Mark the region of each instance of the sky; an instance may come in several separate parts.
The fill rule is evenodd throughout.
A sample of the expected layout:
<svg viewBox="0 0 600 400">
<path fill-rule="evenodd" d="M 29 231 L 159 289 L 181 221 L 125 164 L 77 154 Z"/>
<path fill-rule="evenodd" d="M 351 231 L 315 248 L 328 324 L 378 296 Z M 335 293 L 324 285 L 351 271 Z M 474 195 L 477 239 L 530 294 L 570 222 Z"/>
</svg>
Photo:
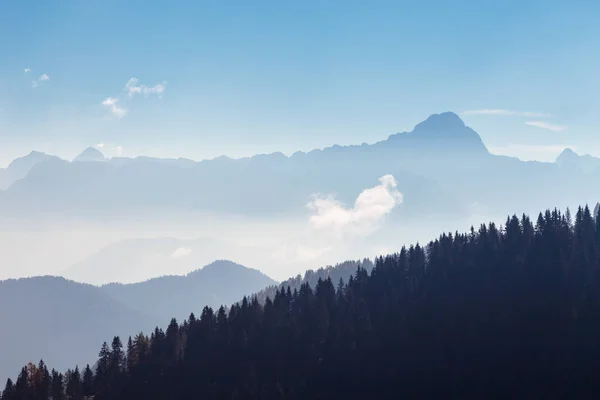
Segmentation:
<svg viewBox="0 0 600 400">
<path fill-rule="evenodd" d="M 594 1 L 368 1 L 179 1 L 95 0 L 27 1 L 0 1 L 0 167 L 34 149 L 71 159 L 89 145 L 98 145 L 106 155 L 211 158 L 224 154 L 235 157 L 279 151 L 287 154 L 337 144 L 356 144 L 381 140 L 394 133 L 408 130 L 434 112 L 454 111 L 477 131 L 492 152 L 545 161 L 552 160 L 565 147 L 600 156 L 600 73 L 600 2 Z"/>
</svg>

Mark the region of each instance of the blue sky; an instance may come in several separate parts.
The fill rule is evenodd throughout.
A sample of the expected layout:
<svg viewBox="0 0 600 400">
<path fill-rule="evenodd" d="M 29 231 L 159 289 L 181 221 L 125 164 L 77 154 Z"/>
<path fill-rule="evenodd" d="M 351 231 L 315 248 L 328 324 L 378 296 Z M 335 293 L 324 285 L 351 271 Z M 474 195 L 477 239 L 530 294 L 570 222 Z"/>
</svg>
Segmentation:
<svg viewBox="0 0 600 400">
<path fill-rule="evenodd" d="M 103 143 L 106 154 L 207 158 L 223 154 L 239 156 L 276 151 L 288 153 L 336 144 L 373 142 L 399 131 L 408 130 L 432 113 L 453 110 L 480 133 L 491 150 L 531 159 L 552 159 L 565 145 L 600 156 L 600 23 L 599 1 L 313 1 L 162 1 L 80 0 L 42 1 L 0 1 L 0 165 L 35 148 L 70 158 L 87 146 Z M 493 110 L 485 112 L 463 113 L 469 110 Z"/>
</svg>

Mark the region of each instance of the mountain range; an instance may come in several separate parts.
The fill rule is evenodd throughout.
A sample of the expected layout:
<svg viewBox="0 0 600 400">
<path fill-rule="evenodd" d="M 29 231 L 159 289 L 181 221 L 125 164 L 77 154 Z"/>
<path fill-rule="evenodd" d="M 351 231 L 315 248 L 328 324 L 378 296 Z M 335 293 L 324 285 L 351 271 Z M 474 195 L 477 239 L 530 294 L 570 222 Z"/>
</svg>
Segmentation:
<svg viewBox="0 0 600 400">
<path fill-rule="evenodd" d="M 263 154 L 237 159 L 222 157 L 197 162 L 187 159 L 163 159 L 147 157 L 125 158 L 105 158 L 99 150 L 90 148 L 70 162 L 37 151 L 15 160 L 1 174 L 0 215 L 31 216 L 43 212 L 83 216 L 139 212 L 143 210 L 211 211 L 260 215 L 302 210 L 312 193 L 334 193 L 341 202 L 352 202 L 360 191 L 385 174 L 393 174 L 405 199 L 396 212 L 405 217 L 445 213 L 457 215 L 467 213 L 471 204 L 477 203 L 503 213 L 516 209 L 538 209 L 547 203 L 568 204 L 600 195 L 600 188 L 580 184 L 595 176 L 600 176 L 600 159 L 588 155 L 580 156 L 567 149 L 554 163 L 525 162 L 515 158 L 490 154 L 477 132 L 468 127 L 455 113 L 446 112 L 433 115 L 415 126 L 412 131 L 394 134 L 377 143 L 346 146 L 335 145 L 321 150 L 294 153 L 289 157 L 281 153 Z M 528 196 L 514 195 L 525 191 L 536 194 Z"/>
</svg>

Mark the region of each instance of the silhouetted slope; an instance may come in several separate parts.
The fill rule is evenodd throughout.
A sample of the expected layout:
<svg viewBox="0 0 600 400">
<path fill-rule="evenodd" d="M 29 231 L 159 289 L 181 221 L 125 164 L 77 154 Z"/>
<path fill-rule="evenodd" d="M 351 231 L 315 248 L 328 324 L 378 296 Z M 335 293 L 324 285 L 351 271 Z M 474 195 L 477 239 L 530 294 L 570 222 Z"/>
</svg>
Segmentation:
<svg viewBox="0 0 600 400">
<path fill-rule="evenodd" d="M 215 311 L 209 307 L 180 324 L 172 320 L 166 330 L 156 329 L 149 335 L 137 335 L 124 347 L 119 344 L 106 348 L 99 360 L 92 390 L 96 400 L 143 399 L 232 398 L 259 399 L 375 398 L 596 398 L 600 392 L 600 347 L 597 340 L 600 324 L 600 221 L 594 219 L 587 206 L 572 215 L 555 210 L 539 214 L 535 223 L 528 217 L 508 217 L 501 230 L 493 222 L 465 234 L 444 234 L 424 247 L 418 245 L 402 248 L 399 253 L 377 258 L 371 274 L 359 268 L 346 284 L 337 288 L 331 279 L 319 280 L 313 290 L 307 281 L 297 290 L 281 288 L 261 306 L 257 298 L 244 298 L 240 303 Z M 43 396 L 44 378 L 30 380 L 25 372 L 11 400 L 27 399 L 29 393 Z"/>
</svg>

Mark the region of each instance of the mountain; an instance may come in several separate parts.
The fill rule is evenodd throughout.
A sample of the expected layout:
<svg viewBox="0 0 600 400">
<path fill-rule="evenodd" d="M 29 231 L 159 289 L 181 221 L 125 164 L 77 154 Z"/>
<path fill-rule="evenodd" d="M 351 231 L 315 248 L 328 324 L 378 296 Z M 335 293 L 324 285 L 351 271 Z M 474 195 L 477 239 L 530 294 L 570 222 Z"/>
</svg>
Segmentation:
<svg viewBox="0 0 600 400">
<path fill-rule="evenodd" d="M 55 156 L 49 155 L 45 153 L 36 151 L 32 151 L 27 155 L 16 159 L 11 162 L 6 169 L 0 170 L 0 189 L 5 189 L 11 186 L 16 181 L 25 178 L 31 169 L 36 165 L 44 162 L 61 160 L 60 158 Z"/>
<path fill-rule="evenodd" d="M 143 312 L 156 318 L 157 323 L 166 321 L 175 316 L 180 322 L 188 317 L 192 311 L 199 313 L 204 306 L 217 307 L 230 304 L 239 299 L 244 295 L 249 295 L 276 282 L 258 270 L 248 268 L 230 261 L 218 260 L 200 269 L 183 276 L 166 276 L 152 279 L 140 283 L 128 284 L 115 283 L 102 286 L 99 290 L 129 308 Z"/>
<path fill-rule="evenodd" d="M 360 192 L 384 175 L 393 174 L 405 201 L 394 212 L 392 217 L 406 220 L 439 215 L 469 216 L 472 203 L 503 214 L 515 209 L 534 210 L 554 204 L 575 204 L 582 199 L 600 198 L 600 186 L 583 184 L 589 180 L 584 171 L 561 168 L 560 163 L 523 162 L 515 158 L 494 155 L 487 150 L 480 136 L 452 112 L 431 115 L 409 132 L 392 134 L 387 139 L 371 144 L 343 146 L 335 145 L 324 149 L 295 153 L 288 157 L 280 153 L 264 154 L 238 159 L 224 157 L 198 162 L 183 159 L 162 161 L 150 158 L 118 159 L 103 163 L 46 163 L 43 167 L 33 167 L 28 175 L 0 194 L 0 215 L 32 217 L 40 213 L 66 214 L 81 217 L 178 211 L 218 212 L 260 216 L 302 213 L 313 193 L 334 194 L 341 203 L 351 204 Z M 515 193 L 533 193 L 528 196 L 516 196 Z"/>
<path fill-rule="evenodd" d="M 40 277 L 0 281 L 0 319 L 2 323 L 0 334 L 0 380 L 10 376 L 14 378 L 20 366 L 30 361 L 36 363 L 41 359 L 61 370 L 65 370 L 75 364 L 84 365 L 95 360 L 102 342 L 109 341 L 116 335 L 128 336 L 137 332 L 150 329 L 156 324 L 155 320 L 116 301 L 97 287 L 78 283 L 57 277 L 44 276 Z"/>
<path fill-rule="evenodd" d="M 84 151 L 74 158 L 73 162 L 91 162 L 89 161 L 98 162 L 103 162 L 107 160 L 100 150 L 93 147 L 87 147 Z"/>
<path fill-rule="evenodd" d="M 577 172 L 582 172 L 588 174 L 597 171 L 600 166 L 600 158 L 594 157 L 588 154 L 581 155 L 577 154 L 574 150 L 567 148 L 558 156 L 556 160 L 556 164 L 562 168 L 574 170 L 572 171 Z"/>
<path fill-rule="evenodd" d="M 139 156 L 134 158 L 120 157 L 113 157 L 108 160 L 111 164 L 119 167 L 130 164 L 135 163 L 153 163 L 176 167 L 181 168 L 188 168 L 193 167 L 196 163 L 196 161 L 190 159 L 184 158 L 179 158 L 175 159 L 171 158 L 159 158 L 143 156 Z"/>
</svg>

